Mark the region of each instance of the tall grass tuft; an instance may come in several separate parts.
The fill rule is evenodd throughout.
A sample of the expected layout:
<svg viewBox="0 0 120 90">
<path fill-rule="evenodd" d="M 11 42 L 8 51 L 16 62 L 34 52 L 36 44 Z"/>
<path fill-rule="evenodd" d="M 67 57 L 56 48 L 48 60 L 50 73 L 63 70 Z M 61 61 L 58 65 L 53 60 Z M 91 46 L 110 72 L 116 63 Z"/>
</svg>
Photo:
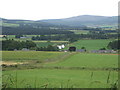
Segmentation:
<svg viewBox="0 0 120 90">
<path fill-rule="evenodd" d="M 110 77 L 110 75 L 111 71 L 109 71 L 107 79 L 107 83 L 109 83 Z"/>
</svg>

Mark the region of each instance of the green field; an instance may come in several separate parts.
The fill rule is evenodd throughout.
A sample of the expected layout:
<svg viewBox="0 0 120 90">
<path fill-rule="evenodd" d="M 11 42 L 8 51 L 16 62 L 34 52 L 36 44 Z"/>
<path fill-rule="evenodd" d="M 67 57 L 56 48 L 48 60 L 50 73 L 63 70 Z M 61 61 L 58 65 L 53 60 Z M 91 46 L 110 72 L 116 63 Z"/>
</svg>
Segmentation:
<svg viewBox="0 0 120 90">
<path fill-rule="evenodd" d="M 118 78 L 118 73 L 116 70 L 112 70 L 112 67 L 113 68 L 117 68 L 118 66 L 118 55 L 105 54 L 101 54 L 81 53 L 77 53 L 71 52 L 73 53 L 67 52 L 48 52 L 42 51 L 44 52 L 36 51 L 3 51 L 3 61 L 7 62 L 10 61 L 15 62 L 28 61 L 44 61 L 46 62 L 38 63 L 31 63 L 30 66 L 37 66 L 31 69 L 26 69 L 24 65 L 18 66 L 17 68 L 12 67 L 7 67 L 3 73 L 3 83 L 7 83 L 7 87 L 24 88 L 49 88 L 109 88 L 117 82 Z M 76 69 L 73 67 L 81 67 L 84 69 Z M 38 68 L 42 66 L 44 66 L 44 68 Z M 62 67 L 64 68 L 56 68 L 54 67 Z M 54 60 L 51 62 L 49 62 L 49 60 Z M 49 67 L 50 68 L 45 68 L 45 67 Z M 107 68 L 111 68 L 111 69 L 107 69 Z M 69 68 L 65 68 L 65 67 L 67 67 Z M 11 68 L 13 69 L 9 69 L 9 68 Z M 90 69 L 87 68 L 92 68 Z"/>
<path fill-rule="evenodd" d="M 88 34 L 90 32 L 86 30 L 69 30 L 75 33 L 76 34 Z"/>
<path fill-rule="evenodd" d="M 81 49 L 81 47 L 84 47 L 88 50 L 99 50 L 101 48 L 106 48 L 109 42 L 114 40 L 107 39 L 105 40 L 97 39 L 95 40 L 80 40 L 71 44 L 70 44 L 66 47 L 75 46 L 76 46 L 77 49 Z M 68 48 L 67 47 L 67 49 L 68 49 Z"/>
<path fill-rule="evenodd" d="M 47 52 L 35 51 L 2 51 L 2 60 L 5 61 L 17 61 L 17 62 L 21 61 L 19 62 L 23 61 L 34 60 L 32 61 L 36 60 L 43 61 L 48 59 L 52 59 L 60 56 L 64 54 L 64 51 L 63 53 L 59 52 L 49 52 L 45 51 Z"/>
<path fill-rule="evenodd" d="M 111 71 L 110 76 L 109 82 L 107 84 L 107 80 L 109 72 L 110 71 L 96 71 L 80 70 L 69 70 L 45 69 L 29 69 L 27 70 L 8 71 L 4 71 L 3 74 L 4 75 L 3 80 L 4 84 L 6 81 L 10 87 L 19 88 L 46 88 L 44 87 L 51 88 L 110 88 L 112 84 L 116 82 L 118 78 L 117 78 L 118 73 L 114 71 Z M 9 77 L 10 79 L 8 79 L 8 75 Z M 93 76 L 90 75 L 94 74 L 93 75 Z M 10 74 L 11 76 L 9 76 Z"/>
<path fill-rule="evenodd" d="M 49 66 L 53 66 L 68 67 L 82 67 L 86 68 L 84 67 L 93 68 L 117 68 L 118 66 L 118 55 L 114 55 L 104 54 L 93 54 L 81 53 L 77 53 L 71 56 L 68 56 L 70 57 L 66 59 L 59 62 L 54 63 L 50 64 L 52 63 L 46 65 L 46 66 L 51 65 Z"/>
</svg>

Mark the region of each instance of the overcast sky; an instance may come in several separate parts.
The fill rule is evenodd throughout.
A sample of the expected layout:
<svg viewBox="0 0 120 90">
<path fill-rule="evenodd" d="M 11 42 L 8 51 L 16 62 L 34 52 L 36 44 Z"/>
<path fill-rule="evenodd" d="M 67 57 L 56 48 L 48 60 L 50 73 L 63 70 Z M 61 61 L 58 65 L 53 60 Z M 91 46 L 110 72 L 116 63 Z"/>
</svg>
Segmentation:
<svg viewBox="0 0 120 90">
<path fill-rule="evenodd" d="M 68 18 L 69 17 L 81 15 L 92 15 L 109 16 L 117 16 L 118 14 L 118 1 L 120 0 L 0 0 L 0 17 L 10 19 L 20 19 L 33 20 L 50 19 Z"/>
</svg>

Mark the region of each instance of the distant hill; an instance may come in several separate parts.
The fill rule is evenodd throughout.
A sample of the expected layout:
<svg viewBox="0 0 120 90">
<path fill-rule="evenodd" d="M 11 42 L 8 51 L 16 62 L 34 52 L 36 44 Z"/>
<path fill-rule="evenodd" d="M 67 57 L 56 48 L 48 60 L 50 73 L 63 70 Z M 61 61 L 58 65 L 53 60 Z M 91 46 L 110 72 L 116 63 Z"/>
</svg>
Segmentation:
<svg viewBox="0 0 120 90">
<path fill-rule="evenodd" d="M 74 32 L 70 31 L 66 31 L 66 29 L 69 29 L 69 26 L 64 26 L 66 25 L 61 26 L 47 23 L 47 22 L 38 21 L 24 20 L 20 20 L 4 19 L 2 17 L 2 24 L 1 23 L 0 27 L 2 26 L 2 34 L 5 35 L 20 35 L 18 34 L 25 35 L 43 35 L 58 34 L 71 34 Z"/>
<path fill-rule="evenodd" d="M 62 25 L 75 26 L 79 26 L 83 25 L 88 26 L 93 25 L 91 26 L 100 25 L 108 25 L 117 24 L 118 17 L 116 16 L 111 17 L 103 16 L 88 15 L 80 15 L 82 16 L 78 16 L 62 19 L 55 19 L 41 20 L 40 21 L 49 23 L 58 25 Z"/>
<path fill-rule="evenodd" d="M 56 28 L 76 28 L 76 26 L 72 26 L 72 27 L 70 25 L 62 24 L 57 24 L 53 23 L 45 22 L 41 20 L 34 21 L 32 20 L 26 20 L 12 19 L 6 19 L 0 18 L 2 20 L 3 26 L 13 26 L 11 27 L 16 26 L 27 26 L 40 27 L 38 28 L 45 27 Z M 83 28 L 87 26 L 84 25 L 79 25 L 79 28 Z M 69 22 L 68 21 L 68 23 L 69 23 Z M 16 24 L 16 25 L 15 26 L 15 24 Z"/>
</svg>

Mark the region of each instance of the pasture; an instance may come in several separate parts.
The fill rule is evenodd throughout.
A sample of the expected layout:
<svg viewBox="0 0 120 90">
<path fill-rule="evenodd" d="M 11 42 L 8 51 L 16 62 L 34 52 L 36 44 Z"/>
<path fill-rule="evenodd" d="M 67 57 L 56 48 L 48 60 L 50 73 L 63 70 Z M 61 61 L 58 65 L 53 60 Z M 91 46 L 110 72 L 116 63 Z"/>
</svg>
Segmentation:
<svg viewBox="0 0 120 90">
<path fill-rule="evenodd" d="M 81 47 L 84 47 L 88 50 L 99 50 L 101 48 L 107 48 L 108 43 L 111 41 L 114 41 L 111 39 L 105 39 L 107 40 L 103 39 L 105 40 L 99 39 L 91 40 L 87 39 L 85 40 L 80 40 L 76 42 L 69 44 L 68 44 L 66 49 L 67 49 L 71 46 L 75 46 L 77 49 L 81 49 Z"/>
<path fill-rule="evenodd" d="M 8 70 L 3 71 L 3 83 L 6 84 L 6 82 L 8 87 L 21 88 L 111 88 L 116 82 L 117 84 L 118 77 L 118 73 L 116 70 L 112 70 L 112 68 L 117 68 L 118 66 L 118 55 L 104 54 L 97 54 L 85 53 L 81 53 L 71 52 L 73 53 L 67 52 L 51 52 L 29 51 L 3 51 L 3 61 L 7 62 L 10 61 L 14 62 L 27 61 L 44 61 L 46 62 L 36 63 L 31 63 L 30 65 L 36 66 L 35 68 L 29 69 L 24 68 L 24 65 L 20 65 L 22 66 L 22 69 L 20 69 L 19 64 L 17 68 L 11 70 L 10 71 L 8 66 Z M 73 69 L 73 67 L 82 67 L 82 69 Z M 63 68 L 53 68 L 55 67 L 65 67 Z M 44 66 L 44 68 L 40 68 L 38 67 Z M 111 68 L 111 70 L 109 69 L 105 69 L 107 68 Z M 50 62 L 49 61 L 49 60 L 54 60 Z M 49 68 L 45 68 L 46 67 L 51 67 Z M 69 68 L 64 68 L 67 67 Z M 90 68 L 92 69 L 87 69 Z"/>
</svg>

